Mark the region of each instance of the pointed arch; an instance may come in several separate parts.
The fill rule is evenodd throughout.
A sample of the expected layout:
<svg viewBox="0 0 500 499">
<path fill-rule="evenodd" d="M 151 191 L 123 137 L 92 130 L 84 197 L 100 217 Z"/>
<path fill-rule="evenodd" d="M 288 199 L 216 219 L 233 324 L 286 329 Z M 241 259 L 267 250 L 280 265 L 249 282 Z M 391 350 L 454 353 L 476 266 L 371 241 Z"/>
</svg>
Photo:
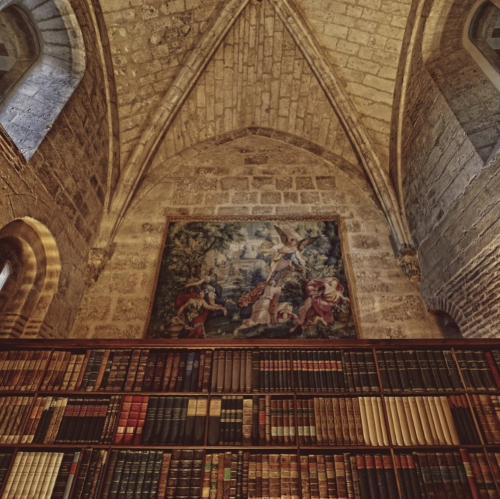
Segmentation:
<svg viewBox="0 0 500 499">
<path fill-rule="evenodd" d="M 105 247 L 113 237 L 131 201 L 135 189 L 143 177 L 158 146 L 176 115 L 182 107 L 198 79 L 228 32 L 248 4 L 250 0 L 230 0 L 222 9 L 212 26 L 206 33 L 190 56 L 160 105 L 150 120 L 149 124 L 129 159 L 113 197 L 108 214 L 103 218 L 99 237 L 95 244 L 96 248 Z M 291 0 L 278 1 L 270 0 L 271 4 L 300 49 L 341 122 L 369 178 L 373 188 L 391 227 L 396 248 L 412 247 L 412 243 L 405 221 L 401 215 L 394 188 L 388 175 L 382 166 L 368 135 L 355 109 L 332 68 L 309 29 Z"/>
</svg>

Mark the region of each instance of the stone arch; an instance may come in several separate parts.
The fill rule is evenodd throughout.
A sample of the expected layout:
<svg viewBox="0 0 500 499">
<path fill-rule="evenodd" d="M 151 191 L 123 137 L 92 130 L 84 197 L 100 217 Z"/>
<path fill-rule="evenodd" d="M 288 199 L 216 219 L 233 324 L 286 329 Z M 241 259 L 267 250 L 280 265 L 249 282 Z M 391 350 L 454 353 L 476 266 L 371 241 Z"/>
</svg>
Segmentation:
<svg viewBox="0 0 500 499">
<path fill-rule="evenodd" d="M 453 322 L 459 330 L 460 335 L 463 336 L 466 329 L 467 320 L 461 310 L 448 300 L 441 298 L 432 298 L 427 300 L 426 305 L 429 311 L 437 316 L 437 317 L 441 315 L 441 324 L 445 327 Z M 444 334 L 446 334 L 445 330 Z"/>
<path fill-rule="evenodd" d="M 14 6 L 25 13 L 31 20 L 39 40 L 40 54 L 36 60 L 15 85 L 9 90 L 7 95 L 0 104 L 0 122 L 3 126 L 25 158 L 29 161 L 83 77 L 85 66 L 85 53 L 83 37 L 74 12 L 69 1 L 65 0 L 0 0 L 0 13 Z"/>
<path fill-rule="evenodd" d="M 57 291 L 61 267 L 58 249 L 51 233 L 43 224 L 29 217 L 10 222 L 0 230 L 0 261 L 10 259 L 16 262 L 13 278 L 8 280 L 5 287 L 0 293 L 0 336 L 31 337 L 42 336 L 51 331 L 49 326 L 43 322 L 54 296 Z"/>
</svg>

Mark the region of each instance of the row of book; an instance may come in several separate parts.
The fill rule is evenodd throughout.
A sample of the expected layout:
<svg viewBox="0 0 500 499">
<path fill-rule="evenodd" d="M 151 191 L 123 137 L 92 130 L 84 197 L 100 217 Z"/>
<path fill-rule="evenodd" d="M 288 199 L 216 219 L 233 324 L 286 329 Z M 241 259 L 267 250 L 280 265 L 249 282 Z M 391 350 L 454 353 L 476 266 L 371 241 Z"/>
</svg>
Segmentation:
<svg viewBox="0 0 500 499">
<path fill-rule="evenodd" d="M 383 388 L 390 391 L 439 391 L 464 390 L 463 380 L 467 388 L 475 390 L 500 390 L 500 351 L 466 350 L 413 349 L 389 349 L 377 350 L 375 359 L 372 350 L 352 350 L 224 349 L 189 350 L 185 349 L 157 349 L 97 348 L 71 351 L 57 350 L 7 350 L 0 352 L 0 390 L 35 391 L 38 387 L 50 391 L 132 391 L 171 392 L 225 392 L 229 393 L 257 391 L 283 392 L 292 391 L 292 384 L 295 391 L 330 392 L 376 392 L 380 390 L 377 365 Z"/>
<path fill-rule="evenodd" d="M 300 456 L 300 472 L 302 499 L 342 499 L 346 498 L 363 499 L 398 499 L 398 491 L 393 467 L 390 455 L 372 454 L 345 454 Z"/>
<path fill-rule="evenodd" d="M 0 397 L 0 443 L 18 443 L 23 428 L 23 424 L 25 419 L 28 414 L 33 402 L 33 397 Z"/>
<path fill-rule="evenodd" d="M 448 396 L 448 401 L 457 432 L 460 443 L 466 445 L 475 445 L 480 444 L 481 440 L 477 429 L 465 395 L 458 395 L 456 396 Z"/>
<path fill-rule="evenodd" d="M 392 460 L 390 454 L 365 453 L 302 454 L 298 456 L 294 453 L 254 453 L 243 451 L 208 453 L 203 457 L 203 450 L 122 450 L 84 449 L 80 451 L 58 452 L 19 452 L 15 456 L 3 489 L 2 499 L 126 499 L 130 498 L 151 499 L 244 499 L 248 498 L 331 499 L 421 499 L 425 498 L 448 499 L 478 499 L 499 497 L 496 484 L 500 484 L 500 452 L 483 453 L 464 449 L 453 451 L 395 453 Z M 0 473 L 4 476 L 12 458 L 12 454 L 2 454 L 0 458 Z M 397 475 L 401 495 L 398 494 Z"/>
<path fill-rule="evenodd" d="M 500 356 L 499 351 L 491 352 L 480 350 L 455 350 L 455 355 L 467 388 L 471 389 L 495 391 L 500 390 L 500 375 L 499 371 L 500 363 L 499 364 Z"/>
<path fill-rule="evenodd" d="M 376 392 L 380 391 L 374 356 L 371 351 L 318 350 L 301 350 L 292 352 L 295 390 L 301 392 L 309 391 L 316 392 Z"/>
<path fill-rule="evenodd" d="M 5 477 L 9 468 L 10 463 L 12 458 L 12 453 L 7 453 L 4 452 L 0 453 L 0 488 L 4 481 Z"/>
<path fill-rule="evenodd" d="M 287 497 L 291 499 L 298 499 L 300 494 L 298 459 L 295 454 L 260 454 L 238 451 L 239 452 L 208 453 L 205 458 L 202 480 L 202 498 L 218 499 L 265 498 L 276 498 Z"/>
<path fill-rule="evenodd" d="M 331 445 L 343 446 L 356 445 L 389 446 L 382 401 L 381 397 L 315 397 L 311 398 L 264 395 L 242 396 L 211 396 L 209 409 L 207 396 L 153 396 L 136 394 L 120 396 L 58 397 L 51 396 L 37 397 L 33 403 L 33 397 L 6 397 L 0 400 L 0 443 L 110 443 L 128 445 L 152 444 L 167 445 L 204 445 L 206 419 L 208 414 L 208 445 Z M 480 444 L 481 440 L 465 395 L 424 396 L 384 397 L 392 443 L 398 446 Z M 472 394 L 473 407 L 486 444 L 500 444 L 500 399 L 498 395 Z"/>
<path fill-rule="evenodd" d="M 21 443 L 45 444 L 50 443 L 111 443 L 121 400 L 120 396 L 115 395 L 110 397 L 74 398 L 45 396 L 37 398 L 34 405 L 21 438 Z"/>
<path fill-rule="evenodd" d="M 15 457 L 3 490 L 2 499 L 93 499 L 97 496 L 107 455 L 107 450 L 85 449 L 77 452 L 19 452 Z"/>
<path fill-rule="evenodd" d="M 500 483 L 499 453 L 487 453 L 471 452 L 461 448 L 459 452 L 432 452 L 395 455 L 395 463 L 402 494 L 405 499 L 438 498 L 474 499 L 491 498 L 499 499 L 495 483 Z"/>
<path fill-rule="evenodd" d="M 171 452 L 157 451 L 112 450 L 110 461 L 101 497 L 105 499 L 123 499 L 127 498 L 154 499 L 174 498 L 199 499 L 201 489 L 203 454 L 203 450 L 175 450 Z"/>
<path fill-rule="evenodd" d="M 207 412 L 207 397 L 180 397 L 136 395 L 134 396 L 125 396 L 119 417 L 117 429 L 114 439 L 114 444 L 133 445 L 146 444 L 169 445 L 203 445 Z"/>
<path fill-rule="evenodd" d="M 386 397 L 385 400 L 388 417 L 391 440 L 395 445 L 402 446 L 431 445 L 459 445 L 460 443 L 447 397 L 443 396 L 437 397 L 430 396 L 414 397 Z"/>
<path fill-rule="evenodd" d="M 482 430 L 485 441 L 488 444 L 500 444 L 500 397 L 497 395 L 479 394 L 481 395 L 472 394 L 472 402 L 477 419 Z"/>
<path fill-rule="evenodd" d="M 46 350 L 33 350 L 29 351 L 21 350 L 17 350 L 9 351 L 5 350 L 0 352 L 0 391 L 12 390 L 25 391 L 34 391 L 36 390 L 45 371 L 50 355 L 50 351 Z"/>
<path fill-rule="evenodd" d="M 380 350 L 376 352 L 377 359 L 381 380 L 384 390 L 397 392 L 404 391 L 414 392 L 463 390 L 463 385 L 461 381 L 458 369 L 451 350 L 410 350 Z"/>
<path fill-rule="evenodd" d="M 310 400 L 297 401 L 297 412 L 299 444 L 304 445 L 334 445 L 343 446 L 370 445 L 377 446 L 388 445 L 387 433 L 384 422 L 381 401 L 380 397 L 338 398 L 326 398 L 321 397 Z"/>
</svg>

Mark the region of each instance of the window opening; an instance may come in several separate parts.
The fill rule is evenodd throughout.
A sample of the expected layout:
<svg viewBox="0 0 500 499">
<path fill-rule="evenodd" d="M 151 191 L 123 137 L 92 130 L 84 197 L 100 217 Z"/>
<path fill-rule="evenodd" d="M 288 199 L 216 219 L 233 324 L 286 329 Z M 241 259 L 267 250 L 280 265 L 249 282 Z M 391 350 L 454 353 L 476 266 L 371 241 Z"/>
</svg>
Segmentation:
<svg viewBox="0 0 500 499">
<path fill-rule="evenodd" d="M 7 261 L 3 266 L 3 267 L 0 273 L 0 292 L 3 289 L 8 279 L 12 272 L 12 268 L 11 263 Z"/>
<path fill-rule="evenodd" d="M 36 28 L 27 13 L 17 6 L 12 6 L 5 9 L 0 12 L 0 101 L 7 97 L 10 91 L 37 59 L 40 54 L 40 43 Z"/>
<path fill-rule="evenodd" d="M 500 9 L 489 0 L 480 5 L 475 14 L 470 25 L 469 34 L 470 39 L 492 66 L 500 72 Z"/>
</svg>

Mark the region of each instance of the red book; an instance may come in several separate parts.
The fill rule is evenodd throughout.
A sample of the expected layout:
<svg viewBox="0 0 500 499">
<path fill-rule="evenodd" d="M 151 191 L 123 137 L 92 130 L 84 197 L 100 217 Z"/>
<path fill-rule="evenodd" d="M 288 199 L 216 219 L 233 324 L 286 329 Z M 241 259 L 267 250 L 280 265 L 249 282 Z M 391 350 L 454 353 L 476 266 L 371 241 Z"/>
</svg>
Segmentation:
<svg viewBox="0 0 500 499">
<path fill-rule="evenodd" d="M 478 486 L 472 467 L 472 464 L 470 460 L 468 452 L 464 449 L 460 449 L 460 453 L 463 463 L 466 475 L 472 495 L 473 499 L 481 499 L 481 495 Z"/>
<path fill-rule="evenodd" d="M 142 397 L 141 395 L 134 395 L 130 405 L 130 409 L 128 413 L 126 426 L 123 438 L 123 444 L 127 444 L 129 445 L 133 444 L 140 413 L 141 409 Z"/>
<path fill-rule="evenodd" d="M 115 436 L 114 440 L 114 444 L 122 444 L 124 440 L 125 433 L 126 427 L 127 429 L 128 418 L 131 408 L 132 401 L 133 395 L 125 395 L 123 401 Z"/>
</svg>

